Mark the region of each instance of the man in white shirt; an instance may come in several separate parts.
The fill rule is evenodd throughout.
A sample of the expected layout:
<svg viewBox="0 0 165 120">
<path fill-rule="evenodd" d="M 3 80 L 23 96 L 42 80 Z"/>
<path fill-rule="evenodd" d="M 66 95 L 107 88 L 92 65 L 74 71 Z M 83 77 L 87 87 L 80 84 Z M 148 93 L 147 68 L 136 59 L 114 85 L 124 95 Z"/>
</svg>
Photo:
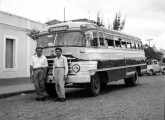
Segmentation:
<svg viewBox="0 0 165 120">
<path fill-rule="evenodd" d="M 45 99 L 44 95 L 45 85 L 44 87 L 45 83 L 46 76 L 48 64 L 47 62 L 47 58 L 43 55 L 42 54 L 42 49 L 43 48 L 39 47 L 37 48 L 36 49 L 36 55 L 32 56 L 30 63 L 30 77 L 32 80 L 33 81 L 36 93 L 37 94 L 36 101 L 44 101 Z"/>
<path fill-rule="evenodd" d="M 56 86 L 55 86 L 58 97 L 58 99 L 54 101 L 58 101 L 63 102 L 66 100 L 65 95 L 65 90 L 64 85 L 65 87 L 65 81 L 67 80 L 68 68 L 67 58 L 65 56 L 61 55 L 62 51 L 62 49 L 60 48 L 56 48 L 55 51 L 57 56 L 56 57 L 54 60 L 53 68 L 55 81 L 56 81 Z"/>
</svg>

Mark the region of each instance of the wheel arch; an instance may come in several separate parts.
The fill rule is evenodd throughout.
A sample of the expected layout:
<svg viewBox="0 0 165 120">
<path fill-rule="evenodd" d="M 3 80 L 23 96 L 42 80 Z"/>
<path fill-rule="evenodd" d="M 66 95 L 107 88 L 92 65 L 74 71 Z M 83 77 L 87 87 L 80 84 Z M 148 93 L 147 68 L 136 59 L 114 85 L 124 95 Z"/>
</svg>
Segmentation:
<svg viewBox="0 0 165 120">
<path fill-rule="evenodd" d="M 142 67 L 138 66 L 137 65 L 136 70 L 139 76 L 141 76 L 142 72 L 141 74 L 141 68 Z"/>
<path fill-rule="evenodd" d="M 101 84 L 105 84 L 109 82 L 109 77 L 107 72 L 105 71 L 100 71 L 102 72 L 97 72 L 98 76 L 99 75 L 101 82 Z"/>
</svg>

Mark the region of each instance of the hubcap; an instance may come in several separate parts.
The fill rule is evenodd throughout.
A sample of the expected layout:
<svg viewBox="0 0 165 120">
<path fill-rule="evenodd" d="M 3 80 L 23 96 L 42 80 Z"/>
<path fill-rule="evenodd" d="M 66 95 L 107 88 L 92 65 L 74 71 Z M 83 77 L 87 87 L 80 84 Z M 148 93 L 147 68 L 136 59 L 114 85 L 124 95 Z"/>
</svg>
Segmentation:
<svg viewBox="0 0 165 120">
<path fill-rule="evenodd" d="M 99 81 L 99 80 L 95 75 L 94 82 L 94 87 L 96 90 L 99 89 L 99 84 L 100 86 Z"/>
</svg>

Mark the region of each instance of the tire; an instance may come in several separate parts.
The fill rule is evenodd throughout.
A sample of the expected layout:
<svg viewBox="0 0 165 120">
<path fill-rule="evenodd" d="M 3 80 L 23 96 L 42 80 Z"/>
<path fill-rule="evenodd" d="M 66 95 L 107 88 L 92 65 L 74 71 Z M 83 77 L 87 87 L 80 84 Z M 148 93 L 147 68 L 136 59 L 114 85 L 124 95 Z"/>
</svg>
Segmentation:
<svg viewBox="0 0 165 120">
<path fill-rule="evenodd" d="M 45 83 L 45 90 L 48 95 L 52 97 L 53 97 L 57 96 L 55 88 L 55 83 Z"/>
<path fill-rule="evenodd" d="M 165 75 L 165 69 L 163 69 L 162 74 Z"/>
<path fill-rule="evenodd" d="M 150 70 L 148 74 L 150 76 L 154 75 L 154 74 L 153 70 Z"/>
<path fill-rule="evenodd" d="M 125 85 L 130 87 L 133 86 L 137 86 L 139 82 L 139 79 L 138 74 L 139 73 L 135 72 L 134 76 L 129 78 L 126 78 L 124 79 Z"/>
<path fill-rule="evenodd" d="M 92 77 L 91 78 L 91 82 L 89 86 L 90 94 L 91 96 L 95 96 L 99 95 L 101 87 L 100 78 L 98 74 L 97 73 Z"/>
<path fill-rule="evenodd" d="M 107 88 L 107 83 L 102 83 L 101 85 L 101 89 L 103 89 Z"/>
</svg>

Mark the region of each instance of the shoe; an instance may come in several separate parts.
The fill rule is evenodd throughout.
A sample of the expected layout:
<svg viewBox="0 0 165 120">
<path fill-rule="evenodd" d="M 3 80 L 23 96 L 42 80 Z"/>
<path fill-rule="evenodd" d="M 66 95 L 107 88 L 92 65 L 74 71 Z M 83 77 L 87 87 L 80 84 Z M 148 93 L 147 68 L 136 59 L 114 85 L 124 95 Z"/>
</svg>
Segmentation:
<svg viewBox="0 0 165 120">
<path fill-rule="evenodd" d="M 53 101 L 60 101 L 61 99 L 62 98 L 58 98 Z"/>
<path fill-rule="evenodd" d="M 41 101 L 45 101 L 47 99 L 45 97 L 41 97 L 40 100 Z"/>
<path fill-rule="evenodd" d="M 36 98 L 36 101 L 45 101 L 47 99 L 44 97 L 40 97 L 42 98 Z"/>
<path fill-rule="evenodd" d="M 61 98 L 60 102 L 65 102 L 66 100 L 66 98 Z"/>
<path fill-rule="evenodd" d="M 36 101 L 40 101 L 40 98 L 36 98 L 35 97 Z"/>
</svg>

